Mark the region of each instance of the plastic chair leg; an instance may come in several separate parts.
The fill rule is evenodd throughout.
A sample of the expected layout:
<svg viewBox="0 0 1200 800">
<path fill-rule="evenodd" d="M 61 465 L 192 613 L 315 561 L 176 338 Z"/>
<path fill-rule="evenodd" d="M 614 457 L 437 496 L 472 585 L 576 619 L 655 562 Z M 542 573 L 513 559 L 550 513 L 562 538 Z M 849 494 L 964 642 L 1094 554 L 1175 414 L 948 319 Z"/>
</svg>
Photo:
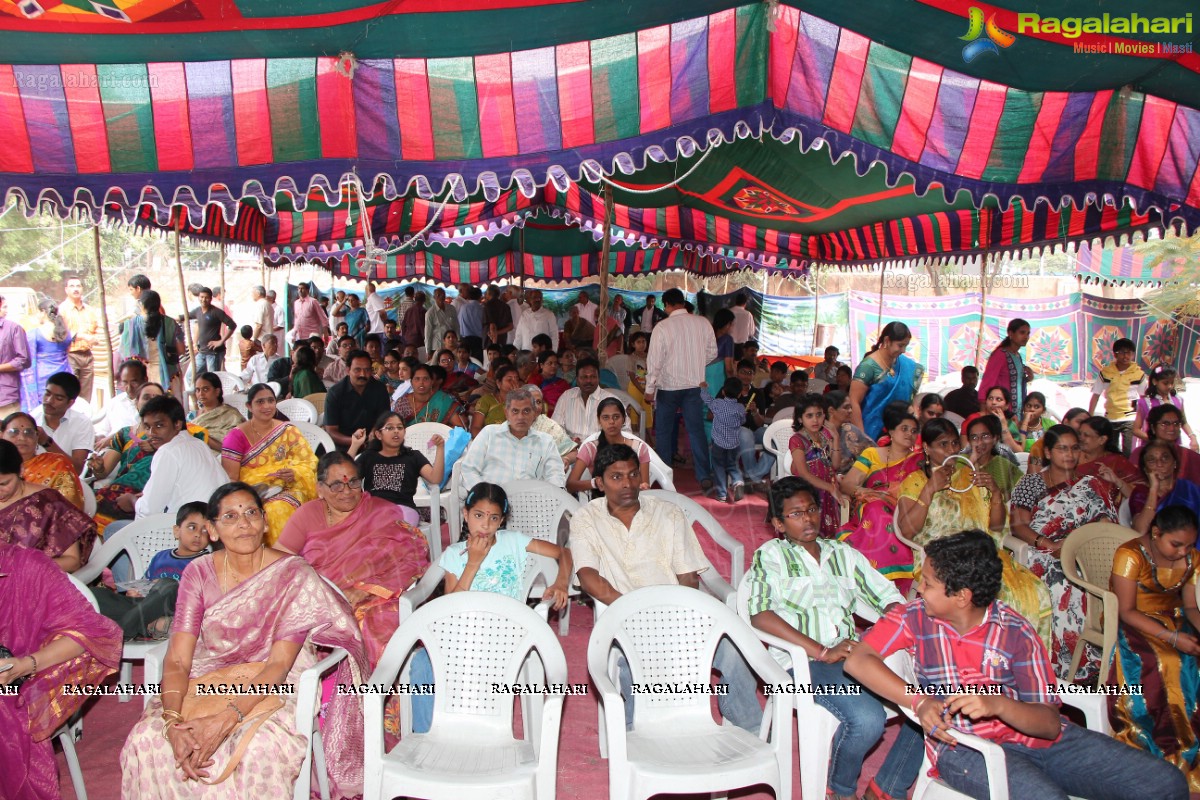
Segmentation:
<svg viewBox="0 0 1200 800">
<path fill-rule="evenodd" d="M 78 800 L 87 800 L 87 794 L 80 765 L 75 747 L 75 740 L 72 726 L 68 725 L 59 732 L 58 737 L 64 753 L 74 790 Z"/>
<path fill-rule="evenodd" d="M 119 678 L 118 683 L 122 686 L 129 686 L 133 683 L 132 678 L 132 661 L 122 660 L 120 664 Z M 118 703 L 129 703 L 132 698 L 132 694 L 120 694 L 118 697 Z"/>
<path fill-rule="evenodd" d="M 1071 661 L 1069 667 L 1068 680 L 1073 680 L 1078 673 L 1079 668 L 1086 645 L 1086 641 L 1080 636 L 1073 652 Z"/>
<path fill-rule="evenodd" d="M 559 613 L 559 634 L 562 638 L 568 635 L 571 609 L 572 603 L 569 597 L 568 602 Z"/>
</svg>

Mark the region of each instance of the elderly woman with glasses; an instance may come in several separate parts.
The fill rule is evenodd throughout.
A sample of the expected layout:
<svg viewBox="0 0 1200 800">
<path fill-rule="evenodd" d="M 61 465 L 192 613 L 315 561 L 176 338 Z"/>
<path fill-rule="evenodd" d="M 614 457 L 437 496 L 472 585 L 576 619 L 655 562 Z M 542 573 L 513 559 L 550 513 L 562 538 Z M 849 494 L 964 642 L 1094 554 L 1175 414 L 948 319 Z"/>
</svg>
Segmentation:
<svg viewBox="0 0 1200 800">
<path fill-rule="evenodd" d="M 317 499 L 304 504 L 288 519 L 276 547 L 301 556 L 321 575 L 339 587 L 353 607 L 364 639 L 369 670 L 373 669 L 399 622 L 398 599 L 430 566 L 428 544 L 421 531 L 406 521 L 405 513 L 412 510 L 366 493 L 355 461 L 343 452 L 335 451 L 321 457 L 317 472 Z M 399 731 L 393 705 L 389 703 L 386 724 L 394 734 Z"/>
<path fill-rule="evenodd" d="M 1045 432 L 1044 452 L 1048 465 L 1040 472 L 1030 472 L 1018 482 L 1011 496 L 1011 534 L 1030 545 L 1024 556 L 1025 564 L 1049 587 L 1053 603 L 1051 660 L 1056 673 L 1064 680 L 1093 680 L 1098 670 L 1098 651 L 1090 644 L 1077 676 L 1068 674 L 1073 652 L 1084 624 L 1086 599 L 1083 591 L 1067 580 L 1060 558 L 1062 544 L 1071 532 L 1088 523 L 1102 521 L 1116 522 L 1119 493 L 1113 485 L 1098 477 L 1078 474 L 1077 468 L 1081 455 L 1078 432 L 1065 425 L 1055 425 Z"/>
</svg>

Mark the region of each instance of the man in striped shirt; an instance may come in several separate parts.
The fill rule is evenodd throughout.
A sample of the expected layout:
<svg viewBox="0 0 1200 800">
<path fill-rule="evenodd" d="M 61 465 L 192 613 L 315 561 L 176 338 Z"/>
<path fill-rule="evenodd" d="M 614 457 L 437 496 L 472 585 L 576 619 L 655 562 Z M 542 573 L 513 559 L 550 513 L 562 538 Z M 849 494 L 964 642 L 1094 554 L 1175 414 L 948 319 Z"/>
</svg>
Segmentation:
<svg viewBox="0 0 1200 800">
<path fill-rule="evenodd" d="M 704 409 L 699 387 L 705 379 L 705 367 L 718 357 L 713 327 L 704 317 L 688 314 L 684 292 L 674 287 L 663 294 L 663 302 L 669 316 L 655 327 L 647 356 L 646 401 L 656 404 L 655 446 L 664 463 L 670 464 L 674 456 L 677 432 L 676 416 L 681 410 L 693 456 L 696 477 L 705 491 L 713 488 L 712 473 L 704 424 Z"/>
<path fill-rule="evenodd" d="M 982 800 L 990 795 L 983 754 L 966 747 L 954 747 L 956 730 L 996 742 L 1005 750 L 1009 795 L 1016 798 L 1061 798 L 1065 797 L 1187 799 L 1189 782 L 1174 765 L 1094 731 L 1083 729 L 1061 717 L 1055 677 L 1045 647 L 1031 623 L 997 600 L 1003 567 L 991 537 L 980 531 L 965 531 L 927 544 L 917 601 L 893 609 L 867 633 L 846 661 L 846 671 L 881 698 L 911 707 L 932 745 L 939 776 L 953 789 Z M 881 660 L 902 649 L 912 655 L 918 686 L 910 686 Z"/>
</svg>

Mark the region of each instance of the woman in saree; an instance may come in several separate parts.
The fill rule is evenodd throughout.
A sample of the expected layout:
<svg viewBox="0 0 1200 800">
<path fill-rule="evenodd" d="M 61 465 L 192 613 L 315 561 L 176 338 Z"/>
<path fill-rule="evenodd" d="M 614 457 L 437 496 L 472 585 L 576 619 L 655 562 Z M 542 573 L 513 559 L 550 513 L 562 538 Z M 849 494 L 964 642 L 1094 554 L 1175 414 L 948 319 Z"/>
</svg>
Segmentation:
<svg viewBox="0 0 1200 800">
<path fill-rule="evenodd" d="M 1026 472 L 1036 472 L 1041 470 L 1046 464 L 1044 456 L 1044 438 L 1038 438 L 1033 444 L 1029 451 L 1029 458 Z M 1062 416 L 1062 423 L 1079 432 L 1084 421 L 1091 416 L 1085 408 L 1073 407 Z M 1084 457 L 1081 449 L 1080 468 L 1083 467 Z M 1081 448 L 1086 451 L 1083 441 L 1081 436 Z"/>
<path fill-rule="evenodd" d="M 1007 335 L 990 355 L 978 387 L 979 400 L 984 404 L 989 389 L 999 386 L 1005 388 L 1014 406 L 1020 408 L 1024 403 L 1028 383 L 1033 377 L 1032 371 L 1025 365 L 1019 352 L 1028 342 L 1031 328 L 1028 322 L 1020 318 L 1011 320 L 1006 329 Z"/>
<path fill-rule="evenodd" d="M 1200 683 L 1195 679 L 1200 670 L 1200 638 L 1200 618 L 1196 598 L 1197 568 L 1197 515 L 1183 506 L 1167 506 L 1157 513 L 1149 532 L 1120 546 L 1115 554 L 1110 585 L 1117 598 L 1120 619 L 1112 685 L 1140 685 L 1140 695 L 1113 695 L 1108 702 L 1116 739 L 1174 763 L 1188 778 L 1192 793 L 1200 792 Z"/>
<path fill-rule="evenodd" d="M 122 633 L 115 623 L 97 613 L 89 602 L 47 556 L 32 549 L 4 543 L 0 547 L 0 642 L 13 654 L 0 659 L 0 689 L 24 678 L 18 694 L 0 694 L 0 727 L 5 732 L 4 745 L 0 750 L 0 797 L 36 800 L 55 800 L 61 796 L 52 736 L 83 704 L 88 697 L 80 691 L 66 692 L 66 687 L 96 686 L 118 669 L 122 651 Z"/>
<path fill-rule="evenodd" d="M 995 482 L 1002 496 L 1002 501 L 1006 506 L 1013 489 L 1023 476 L 1021 469 L 1012 462 L 1000 455 L 1000 435 L 1001 429 L 999 419 L 992 415 L 981 415 L 965 424 L 965 436 L 967 443 L 967 452 L 976 469 L 986 471 Z"/>
<path fill-rule="evenodd" d="M 289 382 L 290 396 L 297 398 L 304 398 L 314 394 L 321 394 L 326 392 L 326 388 L 322 380 L 316 371 L 316 356 L 311 347 L 302 344 L 295 347 L 292 353 L 292 368 Z"/>
<path fill-rule="evenodd" d="M 537 369 L 531 376 L 531 383 L 540 387 L 548 409 L 547 414 L 552 415 L 559 398 L 572 386 L 559 375 L 560 358 L 555 352 L 551 351 L 542 355 Z"/>
<path fill-rule="evenodd" d="M 1130 498 L 1130 512 L 1132 516 L 1132 527 L 1140 533 L 1147 533 L 1156 512 L 1169 505 L 1181 505 L 1200 515 L 1200 487 L 1188 479 L 1178 477 L 1177 455 L 1180 451 L 1164 441 L 1153 440 L 1139 451 L 1140 474 L 1144 476 L 1142 484 L 1135 487 Z"/>
<path fill-rule="evenodd" d="M 75 572 L 88 560 L 96 537 L 96 527 L 93 520 L 66 500 L 56 491 L 21 477 L 22 461 L 17 447 L 7 440 L 0 440 L 0 543 L 12 543 L 40 551 L 51 558 L 65 572 Z"/>
<path fill-rule="evenodd" d="M 14 444 L 22 459 L 21 476 L 26 481 L 53 489 L 78 509 L 82 510 L 84 505 L 82 486 L 74 464 L 69 457 L 61 452 L 30 415 L 23 412 L 15 412 L 4 419 L 2 426 L 4 439 Z M 38 453 L 40 439 L 57 452 Z"/>
<path fill-rule="evenodd" d="M 365 340 L 369 327 L 369 320 L 367 310 L 361 305 L 361 301 L 357 295 L 351 294 L 348 297 L 349 307 L 345 316 L 349 336 L 355 338 L 358 348 L 362 349 L 365 344 Z"/>
<path fill-rule="evenodd" d="M 1045 433 L 1044 452 L 1049 463 L 1041 472 L 1026 474 L 1014 488 L 1010 503 L 1012 536 L 1032 546 L 1026 549 L 1025 563 L 1050 591 L 1053 602 L 1052 641 L 1049 650 L 1053 667 L 1060 678 L 1067 681 L 1094 680 L 1098 669 L 1098 651 L 1089 643 L 1078 675 L 1068 675 L 1073 652 L 1084 624 L 1086 596 L 1084 591 L 1067 580 L 1059 556 L 1063 542 L 1071 532 L 1085 524 L 1100 521 L 1117 522 L 1117 490 L 1109 483 L 1093 476 L 1079 476 L 1076 471 L 1080 451 L 1077 432 L 1064 425 L 1055 425 Z"/>
<path fill-rule="evenodd" d="M 264 494 L 268 528 L 267 544 L 274 545 L 289 518 L 300 505 L 316 497 L 316 457 L 307 441 L 297 428 L 290 423 L 276 419 L 276 398 L 274 390 L 268 384 L 256 384 L 247 391 L 249 419 L 234 429 L 225 437 L 221 455 L 223 467 L 230 480 L 248 483 Z"/>
<path fill-rule="evenodd" d="M 914 563 L 911 548 L 896 538 L 894 527 L 894 516 L 900 487 L 906 477 L 921 468 L 923 453 L 912 451 L 918 431 L 917 418 L 909 412 L 890 409 L 884 415 L 884 429 L 889 437 L 889 444 L 865 448 L 855 459 L 851 468 L 840 480 L 841 491 L 851 500 L 849 521 L 839 530 L 838 539 L 847 542 L 868 558 L 875 569 L 896 583 L 897 590 L 906 596 L 912 583 Z"/>
<path fill-rule="evenodd" d="M 278 695 L 284 704 L 253 733 L 243 758 L 226 781 L 208 786 L 199 780 L 219 773 L 246 732 L 238 723 L 262 699 L 261 695 L 235 695 L 216 713 L 184 720 L 181 710 L 189 679 L 198 679 L 218 669 L 247 664 L 258 670 L 246 684 L 298 684 L 301 672 L 318 663 L 318 649 L 344 648 L 349 656 L 337 667 L 336 682 L 343 685 L 359 684 L 365 674 L 361 637 L 347 603 L 303 559 L 265 545 L 267 525 L 261 499 L 252 486 L 235 481 L 216 490 L 208 502 L 209 537 L 224 549 L 195 559 L 182 575 L 159 695 L 151 699 L 123 746 L 120 757 L 123 798 L 289 798 L 305 757 L 306 738 L 294 729 L 296 695 Z M 361 702 L 353 695 L 334 695 L 323 710 L 321 725 L 332 798 L 354 797 L 362 792 L 363 726 Z"/>
<path fill-rule="evenodd" d="M 875 446 L 875 442 L 851 422 L 853 415 L 853 407 L 847 392 L 839 390 L 826 391 L 823 395 L 828 405 L 827 427 L 832 437 L 832 459 L 834 468 L 838 475 L 846 475 L 853 467 L 860 455 L 867 449 Z M 888 416 L 885 412 L 883 416 L 885 431 Z"/>
<path fill-rule="evenodd" d="M 935 419 L 925 424 L 921 432 L 924 454 L 922 468 L 909 474 L 901 484 L 895 520 L 896 533 L 914 546 L 916 566 L 914 577 L 918 577 L 923 546 L 930 541 L 965 530 L 987 530 L 994 538 L 1003 567 L 1002 584 L 999 599 L 1023 616 L 1034 626 L 1043 642 L 1050 641 L 1052 608 L 1050 592 L 1029 569 L 1017 563 L 1000 544 L 1005 531 L 1006 516 L 1003 495 L 991 474 L 959 459 L 946 463 L 950 457 L 960 455 L 960 434 L 952 423 L 944 419 Z"/>
<path fill-rule="evenodd" d="M 121 335 L 120 354 L 122 360 L 134 358 L 146 364 L 149 377 L 166 387 L 171 387 L 173 393 L 180 396 L 182 387 L 177 383 L 179 357 L 184 351 L 184 345 L 182 331 L 175 321 L 162 313 L 161 299 L 158 293 L 152 290 L 145 290 L 139 300 L 141 313 L 127 320 Z"/>
<path fill-rule="evenodd" d="M 39 325 L 26 332 L 30 365 L 21 372 L 21 409 L 30 413 L 41 404 L 49 376 L 59 372 L 73 373 L 68 356 L 68 350 L 73 337 L 63 318 L 59 316 L 56 303 L 46 298 L 38 304 Z"/>
<path fill-rule="evenodd" d="M 464 414 L 459 404 L 451 395 L 439 390 L 435 392 L 433 373 L 430 365 L 419 364 L 412 369 L 411 381 L 412 391 L 402 397 L 393 404 L 393 411 L 401 416 L 406 426 L 423 422 L 435 422 L 454 427 L 465 427 Z"/>
<path fill-rule="evenodd" d="M 893 321 L 883 328 L 875 345 L 866 355 L 855 371 L 850 390 L 850 399 L 854 409 L 852 423 L 873 439 L 877 439 L 882 431 L 882 411 L 889 403 L 895 401 L 911 402 L 919 388 L 925 368 L 904 354 L 911 340 L 911 333 L 904 323 Z"/>
<path fill-rule="evenodd" d="M 1120 451 L 1118 438 L 1109 420 L 1101 416 L 1084 417 L 1077 430 L 1081 452 L 1076 472 L 1080 475 L 1089 475 L 1101 478 L 1114 486 L 1120 491 L 1122 498 L 1130 498 L 1136 488 L 1146 486 L 1145 478 L 1138 470 Z"/>
<path fill-rule="evenodd" d="M 793 434 L 787 446 L 792 458 L 791 473 L 809 482 L 818 490 L 821 509 L 821 537 L 828 539 L 837 537 L 840 523 L 840 510 L 843 500 L 832 462 L 832 436 L 825 427 L 827 406 L 822 395 L 809 393 L 798 399 L 793 412 Z"/>
<path fill-rule="evenodd" d="M 473 438 L 487 425 L 505 423 L 505 405 L 503 399 L 509 392 L 520 388 L 521 384 L 518 371 L 515 367 L 506 364 L 497 368 L 495 372 L 496 391 L 485 394 L 478 400 L 472 413 L 471 431 Z"/>
<path fill-rule="evenodd" d="M 198 375 L 195 382 L 195 393 L 199 408 L 190 421 L 196 426 L 204 428 L 208 433 L 210 446 L 219 451 L 223 445 L 224 437 L 232 430 L 246 421 L 243 415 L 235 408 L 224 403 L 222 385 L 218 376 L 211 372 L 203 372 Z"/>
<path fill-rule="evenodd" d="M 373 669 L 399 623 L 399 597 L 422 576 L 429 565 L 429 545 L 417 527 L 413 511 L 364 492 L 356 463 L 346 454 L 337 450 L 322 456 L 318 470 L 318 498 L 303 505 L 289 520 L 277 544 L 282 550 L 302 556 L 323 577 L 337 585 L 351 605 L 363 638 L 368 673 Z M 398 735 L 398 705 L 389 702 L 384 727 Z"/>
</svg>

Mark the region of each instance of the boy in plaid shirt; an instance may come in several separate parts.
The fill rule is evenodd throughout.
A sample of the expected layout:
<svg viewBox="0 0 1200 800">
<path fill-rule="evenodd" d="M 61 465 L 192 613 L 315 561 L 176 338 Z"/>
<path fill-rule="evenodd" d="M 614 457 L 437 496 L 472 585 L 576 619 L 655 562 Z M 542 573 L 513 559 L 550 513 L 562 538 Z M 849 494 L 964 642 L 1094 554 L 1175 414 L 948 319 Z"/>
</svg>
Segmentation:
<svg viewBox="0 0 1200 800">
<path fill-rule="evenodd" d="M 738 458 L 740 447 L 740 430 L 746 419 L 746 407 L 737 399 L 743 390 L 742 382 L 737 377 L 728 377 L 717 398 L 713 398 L 705 381 L 700 383 L 700 397 L 712 414 L 713 418 L 711 435 L 712 439 L 710 453 L 716 478 L 715 488 L 718 500 L 733 503 L 743 499 L 745 486 Z"/>
<path fill-rule="evenodd" d="M 932 747 L 938 773 L 951 788 L 980 800 L 990 796 L 983 755 L 973 749 L 955 747 L 955 730 L 997 742 L 1005 750 L 1009 793 L 1014 798 L 1142 798 L 1187 800 L 1188 781 L 1173 765 L 1097 732 L 1084 729 L 1063 718 L 1048 654 L 1031 623 L 997 600 L 1003 568 L 992 539 L 982 531 L 967 531 L 927 544 L 917 600 L 893 609 L 865 635 L 846 661 L 845 670 L 872 692 L 897 704 L 912 707 Z M 881 659 L 903 649 L 912 656 L 919 687 L 911 687 Z M 998 688 L 998 693 L 966 693 L 967 686 Z"/>
</svg>

